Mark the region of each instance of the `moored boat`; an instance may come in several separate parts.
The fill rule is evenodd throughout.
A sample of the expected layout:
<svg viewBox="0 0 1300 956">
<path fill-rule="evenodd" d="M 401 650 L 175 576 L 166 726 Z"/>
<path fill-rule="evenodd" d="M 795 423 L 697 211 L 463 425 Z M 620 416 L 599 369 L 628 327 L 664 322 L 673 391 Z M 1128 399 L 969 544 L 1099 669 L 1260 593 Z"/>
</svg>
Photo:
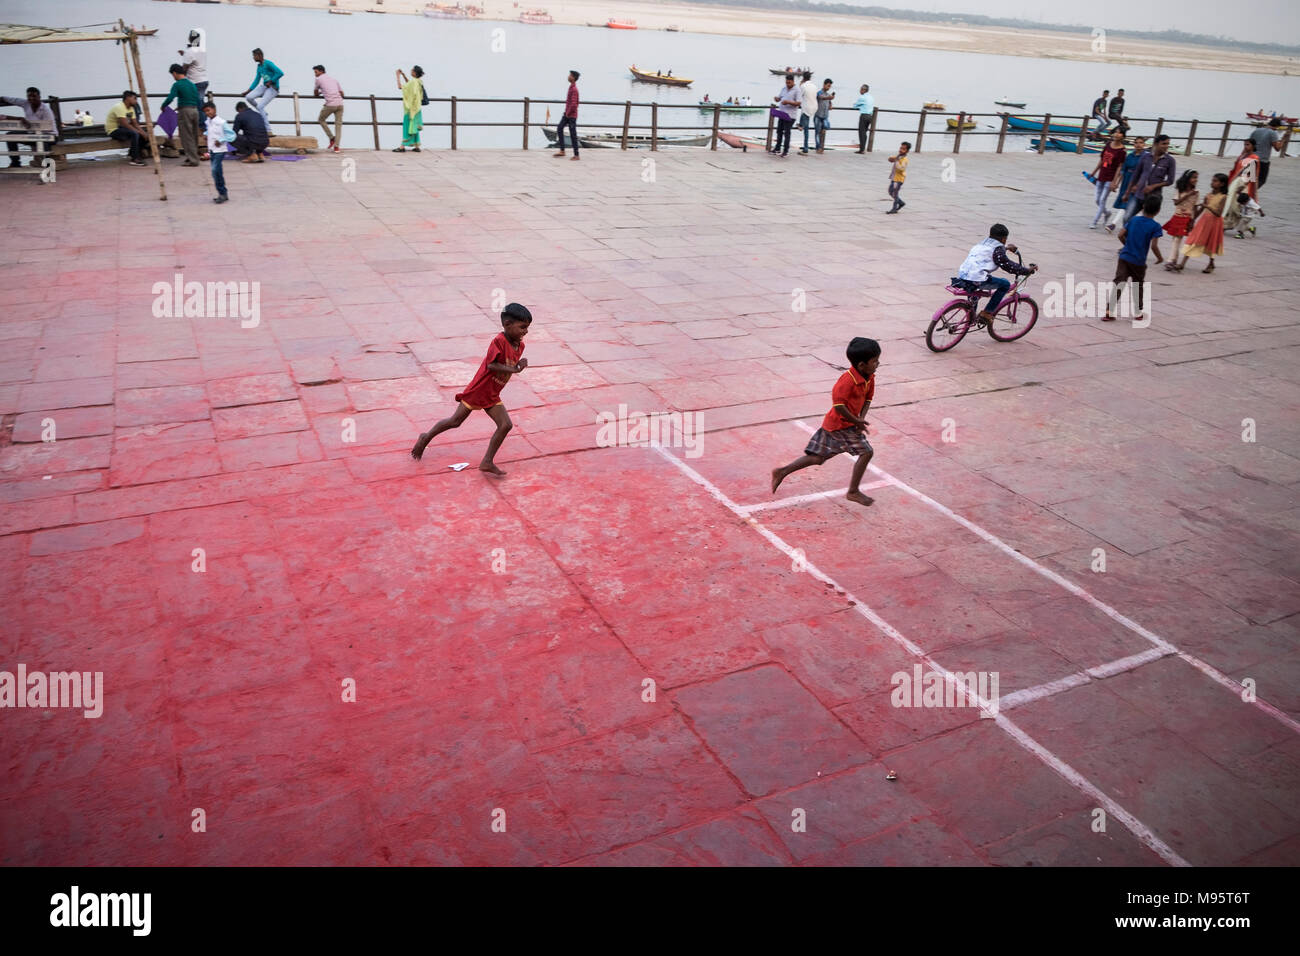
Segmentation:
<svg viewBox="0 0 1300 956">
<path fill-rule="evenodd" d="M 553 18 L 546 9 L 537 9 L 524 11 L 519 17 L 519 22 L 524 23 L 545 25 L 554 23 Z"/>
<path fill-rule="evenodd" d="M 769 72 L 773 75 L 784 76 L 789 73 L 800 74 L 804 72 L 814 72 L 808 67 L 789 67 L 785 68 L 769 68 Z"/>
<path fill-rule="evenodd" d="M 699 110 L 704 111 L 713 111 L 716 106 L 722 112 L 738 112 L 742 113 L 757 112 L 768 112 L 769 106 L 765 104 L 759 105 L 717 101 L 699 101 Z"/>
<path fill-rule="evenodd" d="M 933 99 L 923 104 L 923 109 L 928 110 L 943 110 L 946 108 L 944 103 L 937 99 Z"/>
<path fill-rule="evenodd" d="M 1032 131 L 1041 133 L 1043 128 L 1043 120 L 1025 116 L 1008 116 L 1008 127 L 1014 129 Z M 1081 126 L 1077 124 L 1064 124 L 1052 122 L 1048 127 L 1048 133 L 1071 134 L 1077 135 L 1081 133 Z"/>
<path fill-rule="evenodd" d="M 680 87 L 687 87 L 694 81 L 691 79 L 639 70 L 633 65 L 629 67 L 630 71 L 637 80 L 664 85 Z"/>
<path fill-rule="evenodd" d="M 336 8 L 330 8 L 327 13 L 338 15 L 352 15 L 352 11 L 349 11 Z"/>
<path fill-rule="evenodd" d="M 1027 104 L 1024 102 L 1011 101 L 1006 99 L 1002 99 L 994 101 L 995 105 L 1019 109 L 1025 108 Z"/>
<path fill-rule="evenodd" d="M 1080 151 L 1077 141 L 1068 141 L 1048 136 L 1046 151 L 1053 151 L 1077 153 L 1100 153 L 1103 149 L 1102 144 L 1086 143 Z M 1031 138 L 1030 143 L 1033 149 L 1038 149 L 1040 138 Z"/>
<path fill-rule="evenodd" d="M 656 138 L 644 133 L 629 133 L 627 137 L 628 148 L 649 148 L 652 141 L 658 146 L 706 146 L 711 143 L 712 133 L 694 136 L 660 136 Z M 622 132 L 600 132 L 579 134 L 579 142 L 583 148 L 619 148 L 622 143 Z M 549 126 L 542 126 L 542 130 L 547 139 L 553 146 L 556 142 L 556 130 Z"/>
<path fill-rule="evenodd" d="M 977 121 L 968 119 L 960 125 L 963 130 L 967 130 L 974 129 L 977 125 Z M 949 117 L 946 122 L 949 129 L 956 130 L 958 126 L 958 119 L 954 117 Z"/>
<path fill-rule="evenodd" d="M 623 20 L 611 18 L 604 24 L 608 28 L 612 29 L 633 30 L 637 29 L 636 21 L 632 20 Z"/>
<path fill-rule="evenodd" d="M 1300 120 L 1295 117 L 1286 117 L 1260 111 L 1255 113 L 1246 112 L 1246 116 L 1255 123 L 1266 124 L 1276 117 L 1281 120 L 1284 125 L 1289 126 L 1294 126 L 1300 123 Z"/>
</svg>

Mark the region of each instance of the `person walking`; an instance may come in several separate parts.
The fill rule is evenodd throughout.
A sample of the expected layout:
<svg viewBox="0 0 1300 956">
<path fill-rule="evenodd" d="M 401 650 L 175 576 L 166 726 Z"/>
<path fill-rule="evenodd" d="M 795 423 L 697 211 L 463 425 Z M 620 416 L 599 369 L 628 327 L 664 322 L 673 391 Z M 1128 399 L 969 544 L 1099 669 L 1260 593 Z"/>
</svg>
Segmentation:
<svg viewBox="0 0 1300 956">
<path fill-rule="evenodd" d="M 177 104 L 178 131 L 180 135 L 181 147 L 186 157 L 183 166 L 199 166 L 199 145 L 200 125 L 198 115 L 201 100 L 196 87 L 185 75 L 185 67 L 175 63 L 168 67 L 174 81 L 167 97 L 160 106 L 160 113 L 175 99 Z"/>
<path fill-rule="evenodd" d="M 869 84 L 863 84 L 860 88 L 860 94 L 853 106 L 859 111 L 858 129 L 859 143 L 858 154 L 865 154 L 872 116 L 875 109 L 874 98 L 869 94 Z"/>
<path fill-rule="evenodd" d="M 328 151 L 341 152 L 341 132 L 344 110 L 344 93 L 338 81 L 327 74 L 324 66 L 317 64 L 313 69 L 315 76 L 314 96 L 324 97 L 324 103 L 318 117 L 318 121 L 329 140 Z M 332 136 L 326 121 L 332 115 L 334 119 L 334 132 Z"/>
<path fill-rule="evenodd" d="M 424 72 L 419 65 L 414 65 L 409 78 L 401 68 L 396 71 L 397 83 L 403 99 L 403 135 L 402 144 L 393 152 L 405 152 L 409 145 L 415 153 L 421 151 L 420 142 L 420 133 L 422 129 L 422 107 L 426 98 L 422 80 Z"/>
<path fill-rule="evenodd" d="M 784 84 L 773 99 L 775 105 L 772 111 L 777 119 L 777 128 L 776 145 L 770 152 L 788 157 L 792 128 L 801 107 L 801 93 L 795 86 L 793 73 L 786 73 Z"/>
<path fill-rule="evenodd" d="M 906 204 L 900 197 L 900 193 L 905 181 L 906 173 L 911 146 L 911 142 L 903 141 L 897 154 L 888 158 L 892 164 L 888 194 L 893 201 L 893 206 L 885 214 L 897 214 Z"/>
<path fill-rule="evenodd" d="M 1095 229 L 1106 215 L 1108 200 L 1119 184 L 1126 155 L 1123 135 L 1116 129 L 1111 135 L 1108 143 L 1099 157 L 1098 162 L 1091 175 L 1091 180 L 1095 185 L 1096 214 L 1089 228 Z"/>
<path fill-rule="evenodd" d="M 829 115 L 836 94 L 830 90 L 834 81 L 828 78 L 823 83 L 822 89 L 817 92 L 817 108 L 815 116 L 816 142 L 816 150 L 819 155 L 824 153 L 825 143 L 827 133 L 830 128 Z"/>
<path fill-rule="evenodd" d="M 564 134 L 566 127 L 569 131 L 573 150 L 572 161 L 580 160 L 580 144 L 577 132 L 576 123 L 579 105 L 579 94 L 577 83 L 580 77 L 580 72 L 571 69 L 568 73 L 568 80 L 569 86 L 566 94 L 565 109 L 556 131 L 556 142 L 558 150 L 553 156 L 562 158 L 565 154 Z"/>
<path fill-rule="evenodd" d="M 1275 116 L 1269 122 L 1267 126 L 1258 128 L 1250 134 L 1249 138 L 1254 144 L 1256 152 L 1259 158 L 1259 175 L 1257 187 L 1262 188 L 1268 179 L 1272 151 L 1282 138 L 1278 130 L 1282 124 L 1282 120 Z"/>
<path fill-rule="evenodd" d="M 204 112 L 208 121 L 206 133 L 212 179 L 218 194 L 212 201 L 218 205 L 228 201 L 228 192 L 225 181 L 223 164 L 227 153 L 227 128 L 223 119 L 218 116 L 215 104 L 210 102 L 204 104 Z M 235 134 L 231 130 L 230 139 Z"/>
<path fill-rule="evenodd" d="M 267 121 L 269 130 L 268 104 L 279 94 L 279 83 L 284 74 L 277 65 L 265 58 L 263 52 L 259 47 L 252 51 L 252 56 L 258 67 L 253 83 L 244 94 L 248 101 L 261 115 Z"/>
<path fill-rule="evenodd" d="M 1162 196 L 1163 187 L 1173 185 L 1176 177 L 1176 162 L 1169 150 L 1170 137 L 1165 133 L 1154 138 L 1151 150 L 1142 156 L 1137 166 L 1134 177 L 1128 188 L 1125 225 L 1142 209 L 1146 196 L 1153 195 Z"/>
<path fill-rule="evenodd" d="M 800 101 L 799 121 L 803 135 L 803 144 L 799 152 L 802 156 L 809 153 L 809 137 L 810 129 L 814 124 L 818 104 L 817 89 L 812 80 L 812 74 L 809 70 L 803 73 L 803 82 L 799 85 Z"/>
</svg>

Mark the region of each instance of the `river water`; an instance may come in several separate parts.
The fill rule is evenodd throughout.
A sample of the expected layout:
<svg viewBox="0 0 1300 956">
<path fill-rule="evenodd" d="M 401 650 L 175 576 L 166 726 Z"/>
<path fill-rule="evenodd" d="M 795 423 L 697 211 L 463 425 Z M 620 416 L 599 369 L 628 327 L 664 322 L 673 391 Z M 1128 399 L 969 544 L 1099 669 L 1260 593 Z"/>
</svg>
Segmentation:
<svg viewBox="0 0 1300 956">
<path fill-rule="evenodd" d="M 448 21 L 394 14 L 335 16 L 318 9 L 164 3 L 147 0 L 0 0 L 0 21 L 75 27 L 121 17 L 137 26 L 160 27 L 158 36 L 140 40 L 149 91 L 164 94 L 171 80 L 166 71 L 193 26 L 205 29 L 213 92 L 243 92 L 254 76 L 250 50 L 257 45 L 287 73 L 282 90 L 311 93 L 314 63 L 323 63 L 349 94 L 397 95 L 394 69 L 422 65 L 430 97 L 564 99 L 568 69 L 581 70 L 581 127 L 621 125 L 623 108 L 589 105 L 599 100 L 694 104 L 702 97 L 748 96 L 766 103 L 782 83 L 767 71 L 801 61 L 813 66 L 817 79 L 834 78 L 840 106 L 851 106 L 861 83 L 870 83 L 878 108 L 914 110 L 935 96 L 953 110 L 993 113 L 995 98 L 1027 102 L 1027 111 L 1080 116 L 1103 89 L 1126 88 L 1129 116 L 1245 121 L 1244 111 L 1262 108 L 1295 113 L 1300 105 L 1300 78 L 1145 67 L 1119 67 L 1099 63 L 809 42 L 806 53 L 792 54 L 789 41 L 694 34 L 478 21 Z M 127 79 L 119 47 L 104 43 L 6 46 L 0 59 L 4 95 L 21 96 L 28 84 L 64 98 L 121 92 Z M 457 133 L 460 148 L 517 147 L 522 140 L 519 128 L 465 127 Z M 520 122 L 520 104 L 458 104 L 459 122 Z M 694 78 L 690 90 L 636 83 L 627 70 L 630 65 Z M 893 149 L 901 139 L 915 139 L 917 117 L 882 116 L 881 127 L 909 131 L 878 134 L 877 149 Z M 709 128 L 713 119 L 699 110 L 660 110 L 660 124 Z M 942 118 L 931 118 L 924 146 L 928 150 L 951 148 Z M 835 112 L 833 143 L 854 139 L 855 114 Z M 724 116 L 722 129 L 766 124 L 766 115 Z M 344 145 L 358 147 L 373 143 L 368 127 L 347 128 Z M 992 150 L 997 137 L 965 136 L 962 150 Z M 272 120 L 292 120 L 292 102 L 284 95 L 271 108 Z M 448 120 L 449 105 L 433 103 L 425 110 L 425 123 Z M 348 102 L 346 120 L 369 120 L 369 103 Z M 313 123 L 320 101 L 302 105 L 305 131 L 320 133 Z M 448 129 L 425 129 L 426 145 L 447 146 Z M 400 121 L 398 103 L 379 103 L 380 120 Z M 391 126 L 381 132 L 384 146 L 395 145 L 399 132 Z M 650 124 L 649 110 L 634 110 L 632 123 Z M 532 122 L 544 121 L 548 106 L 534 104 Z M 1201 145 L 1217 149 L 1218 130 L 1211 130 Z M 1027 137 L 1010 137 L 1007 148 L 1024 148 Z M 994 129 L 996 118 L 983 118 L 980 129 Z M 98 120 L 108 104 L 92 105 Z M 534 130 L 529 145 L 545 145 Z M 1166 126 L 1176 137 L 1186 126 Z M 550 105 L 552 122 L 563 111 Z"/>
</svg>

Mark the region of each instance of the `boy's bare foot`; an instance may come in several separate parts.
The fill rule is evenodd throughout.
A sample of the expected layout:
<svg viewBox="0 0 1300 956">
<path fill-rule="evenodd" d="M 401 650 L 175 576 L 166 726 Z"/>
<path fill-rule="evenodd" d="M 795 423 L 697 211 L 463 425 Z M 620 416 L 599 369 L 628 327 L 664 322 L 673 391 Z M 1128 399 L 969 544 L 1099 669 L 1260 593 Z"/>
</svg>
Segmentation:
<svg viewBox="0 0 1300 956">
<path fill-rule="evenodd" d="M 774 494 L 786 476 L 781 468 L 771 470 L 771 477 L 772 479 L 771 490 Z"/>
<path fill-rule="evenodd" d="M 422 459 L 422 455 L 428 443 L 429 439 L 426 433 L 421 433 L 415 445 L 412 449 L 410 454 L 417 461 Z"/>
<path fill-rule="evenodd" d="M 853 501 L 865 506 L 870 506 L 875 500 L 859 491 L 851 491 L 846 494 L 847 500 Z"/>
<path fill-rule="evenodd" d="M 503 477 L 507 474 L 499 468 L 493 463 L 486 462 L 479 465 L 479 470 L 497 477 Z"/>
</svg>

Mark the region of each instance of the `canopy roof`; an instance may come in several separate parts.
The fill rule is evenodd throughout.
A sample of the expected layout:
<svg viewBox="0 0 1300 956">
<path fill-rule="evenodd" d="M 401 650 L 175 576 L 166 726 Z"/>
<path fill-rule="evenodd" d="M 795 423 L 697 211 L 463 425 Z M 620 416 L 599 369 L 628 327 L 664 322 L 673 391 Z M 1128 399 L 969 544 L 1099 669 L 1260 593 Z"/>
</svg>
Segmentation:
<svg viewBox="0 0 1300 956">
<path fill-rule="evenodd" d="M 14 24 L 0 24 L 0 44 L 72 42 L 102 40 L 124 40 L 128 38 L 127 34 L 114 30 L 107 32 L 80 32 L 76 30 Z"/>
</svg>

